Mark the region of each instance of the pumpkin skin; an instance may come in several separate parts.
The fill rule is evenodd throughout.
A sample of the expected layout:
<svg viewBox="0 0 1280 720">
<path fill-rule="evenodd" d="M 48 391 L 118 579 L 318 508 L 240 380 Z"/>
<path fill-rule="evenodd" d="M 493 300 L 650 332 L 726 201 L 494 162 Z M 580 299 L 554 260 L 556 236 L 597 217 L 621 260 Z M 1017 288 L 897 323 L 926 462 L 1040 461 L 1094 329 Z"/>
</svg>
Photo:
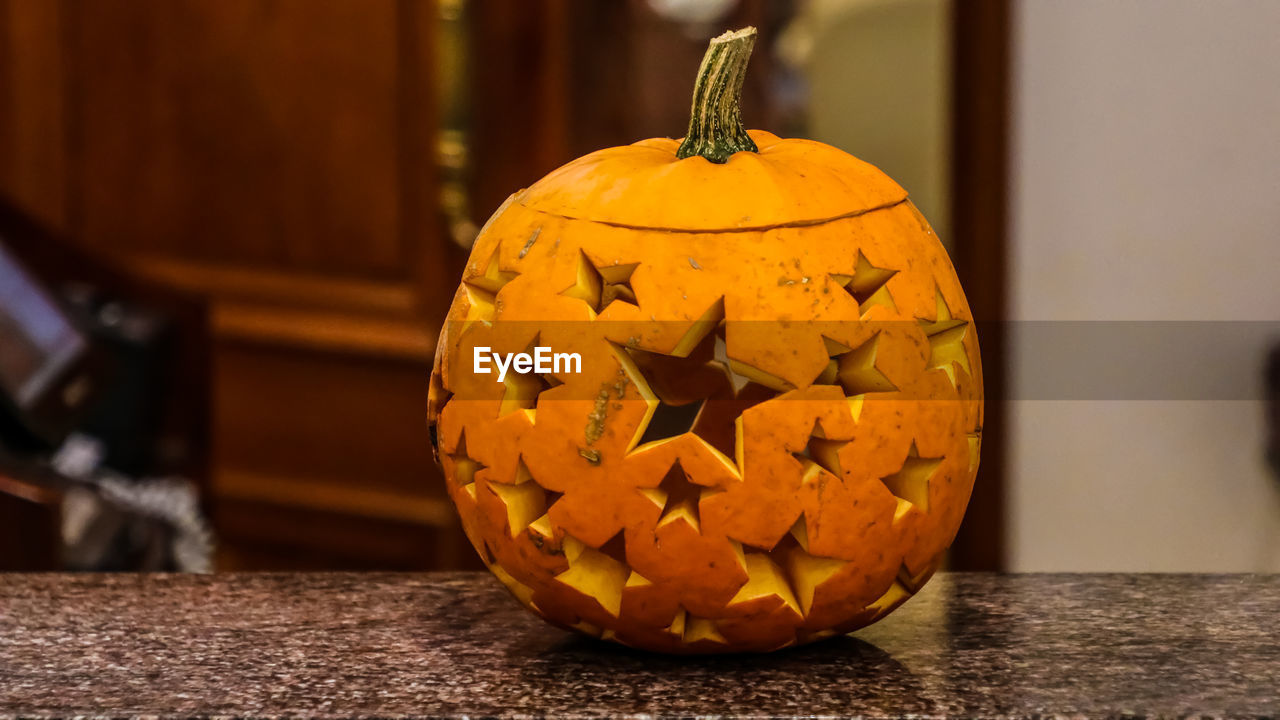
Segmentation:
<svg viewBox="0 0 1280 720">
<path fill-rule="evenodd" d="M 675 653 L 766 651 L 849 632 L 880 619 L 920 589 L 937 568 L 959 527 L 977 471 L 982 421 L 981 365 L 969 307 L 944 248 L 902 189 L 876 168 L 830 146 L 750 130 L 759 152 L 737 152 L 721 165 L 696 156 L 678 160 L 676 140 L 655 139 L 585 155 L 510 198 L 481 229 L 439 339 L 428 409 L 448 489 L 467 535 L 489 568 L 524 606 L 554 624 L 635 647 Z M 491 375 L 473 372 L 474 347 L 518 353 L 536 345 L 581 354 L 581 373 Z"/>
</svg>

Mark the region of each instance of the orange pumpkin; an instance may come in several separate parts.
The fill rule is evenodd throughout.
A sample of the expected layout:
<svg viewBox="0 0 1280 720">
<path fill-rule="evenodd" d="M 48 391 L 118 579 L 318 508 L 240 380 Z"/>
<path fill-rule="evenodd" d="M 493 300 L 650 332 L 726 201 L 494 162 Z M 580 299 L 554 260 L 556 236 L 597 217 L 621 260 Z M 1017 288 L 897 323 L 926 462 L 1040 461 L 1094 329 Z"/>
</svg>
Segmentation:
<svg viewBox="0 0 1280 720">
<path fill-rule="evenodd" d="M 976 474 L 982 422 L 981 368 L 970 310 L 944 248 L 901 188 L 876 168 L 828 145 L 743 129 L 737 103 L 755 32 L 750 28 L 713 39 L 696 82 L 693 117 L 685 140 L 653 139 L 580 157 L 507 200 L 480 232 L 440 337 L 431 387 L 430 420 L 449 491 L 468 537 L 491 570 L 528 609 L 555 624 L 641 648 L 673 652 L 765 651 L 851 631 L 883 617 L 920 588 L 940 563 L 961 522 Z M 581 357 L 580 367 L 521 367 L 502 378 L 476 370 L 476 348 L 512 354 L 538 347 Z"/>
</svg>

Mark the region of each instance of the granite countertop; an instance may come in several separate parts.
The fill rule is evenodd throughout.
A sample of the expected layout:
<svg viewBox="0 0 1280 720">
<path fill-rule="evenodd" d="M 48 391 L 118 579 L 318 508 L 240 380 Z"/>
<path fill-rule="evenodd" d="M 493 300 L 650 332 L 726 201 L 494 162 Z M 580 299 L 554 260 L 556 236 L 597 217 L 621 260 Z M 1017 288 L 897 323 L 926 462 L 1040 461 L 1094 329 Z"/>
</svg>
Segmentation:
<svg viewBox="0 0 1280 720">
<path fill-rule="evenodd" d="M 637 652 L 566 634 L 525 613 L 487 574 L 287 574 L 195 576 L 77 575 L 0 575 L 0 717 L 33 716 L 558 716 L 982 716 L 1023 717 L 1047 715 L 1280 717 L 1280 576 L 940 574 L 924 591 L 887 619 L 854 635 L 765 656 L 674 658 Z"/>
</svg>

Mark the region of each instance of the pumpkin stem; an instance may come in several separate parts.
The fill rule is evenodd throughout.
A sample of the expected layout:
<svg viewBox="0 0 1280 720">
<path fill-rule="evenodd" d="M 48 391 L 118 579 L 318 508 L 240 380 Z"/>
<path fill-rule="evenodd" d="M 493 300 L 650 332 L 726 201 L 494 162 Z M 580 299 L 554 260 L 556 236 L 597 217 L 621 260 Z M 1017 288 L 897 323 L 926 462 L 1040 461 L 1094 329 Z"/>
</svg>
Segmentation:
<svg viewBox="0 0 1280 720">
<path fill-rule="evenodd" d="M 733 153 L 743 151 L 758 152 L 758 147 L 748 134 L 741 117 L 740 104 L 741 94 L 746 68 L 752 52 L 757 33 L 756 28 L 750 26 L 739 30 L 727 32 L 711 40 L 698 72 L 695 84 L 689 129 L 676 154 L 681 159 L 699 155 L 716 164 L 725 163 Z"/>
</svg>

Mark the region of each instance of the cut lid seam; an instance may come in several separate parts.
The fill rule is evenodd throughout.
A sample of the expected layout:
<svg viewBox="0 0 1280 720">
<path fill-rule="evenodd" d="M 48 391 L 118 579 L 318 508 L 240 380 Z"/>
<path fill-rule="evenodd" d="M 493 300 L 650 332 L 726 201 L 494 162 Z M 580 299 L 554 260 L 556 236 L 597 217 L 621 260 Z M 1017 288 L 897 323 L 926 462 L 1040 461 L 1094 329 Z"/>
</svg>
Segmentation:
<svg viewBox="0 0 1280 720">
<path fill-rule="evenodd" d="M 907 202 L 910 198 L 905 195 L 897 200 L 868 208 L 823 218 L 798 220 L 781 223 L 740 227 L 716 228 L 673 228 L 657 226 L 649 226 L 594 219 L 556 213 L 530 206 L 522 202 L 518 203 L 522 208 L 548 216 L 561 219 L 599 224 L 617 228 L 641 231 L 693 234 L 707 233 L 720 234 L 727 233 L 762 232 L 771 230 L 822 225 L 840 220 L 853 218 L 892 208 Z"/>
</svg>

